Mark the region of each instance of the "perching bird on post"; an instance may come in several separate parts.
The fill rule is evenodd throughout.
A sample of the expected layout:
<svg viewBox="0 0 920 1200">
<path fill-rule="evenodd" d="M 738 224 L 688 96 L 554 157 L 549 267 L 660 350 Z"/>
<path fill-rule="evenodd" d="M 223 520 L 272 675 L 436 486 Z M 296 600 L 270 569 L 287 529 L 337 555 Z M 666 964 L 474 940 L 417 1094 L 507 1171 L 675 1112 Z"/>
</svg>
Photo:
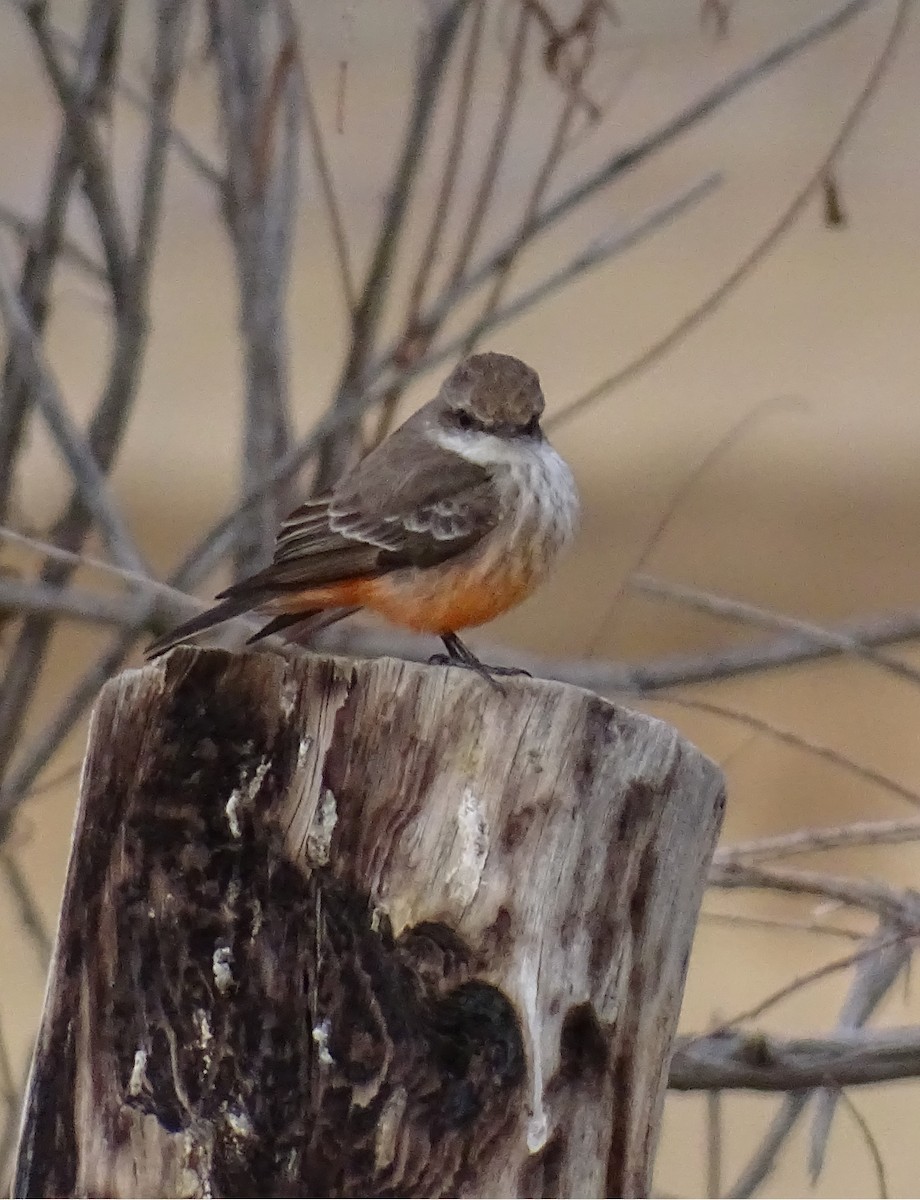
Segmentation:
<svg viewBox="0 0 920 1200">
<path fill-rule="evenodd" d="M 541 582 L 575 533 L 580 505 L 571 470 L 546 440 L 539 424 L 545 401 L 537 374 L 518 358 L 493 352 L 470 356 L 456 367 L 435 396 L 342 478 L 332 491 L 301 504 L 281 525 L 271 565 L 218 594 L 219 603 L 152 644 L 148 652 L 152 657 L 226 620 L 254 610 L 273 617 L 250 641 L 321 618 L 324 625 L 361 609 L 371 610 L 397 625 L 438 635 L 447 649 L 449 662 L 487 671 L 456 634 L 458 630 L 485 623 L 522 601 Z"/>
</svg>

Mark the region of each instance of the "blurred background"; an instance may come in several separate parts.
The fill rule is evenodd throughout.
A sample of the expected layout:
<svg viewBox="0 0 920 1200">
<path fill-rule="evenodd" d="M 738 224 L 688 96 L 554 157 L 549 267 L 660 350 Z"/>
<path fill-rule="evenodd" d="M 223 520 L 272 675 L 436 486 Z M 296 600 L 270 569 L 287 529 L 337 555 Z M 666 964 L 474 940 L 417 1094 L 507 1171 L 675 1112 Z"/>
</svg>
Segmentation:
<svg viewBox="0 0 920 1200">
<path fill-rule="evenodd" d="M 326 411 L 371 391 L 379 403 L 271 500 L 255 507 L 235 549 L 237 569 L 265 558 L 276 517 L 322 473 L 354 459 L 380 431 L 381 396 L 391 425 L 425 401 L 467 345 L 519 355 L 543 380 L 554 444 L 573 466 L 585 504 L 581 538 L 556 577 L 518 610 L 468 639 L 573 676 L 590 662 L 607 694 L 671 720 L 724 768 L 730 789 L 723 848 L 814 827 L 900 821 L 885 845 L 877 828 L 778 865 L 883 886 L 896 898 L 916 884 L 920 859 L 910 826 L 920 791 L 920 693 L 916 647 L 920 426 L 920 26 L 909 4 L 804 0 L 424 3 L 411 0 L 321 0 L 241 6 L 57 1 L 43 19 L 51 50 L 17 2 L 0 5 L 0 262 L 22 297 L 25 248 L 39 246 L 62 136 L 61 101 L 47 63 L 56 55 L 69 74 L 94 15 L 111 7 L 123 23 L 110 79 L 91 117 L 126 241 L 149 229 L 149 277 L 142 280 L 145 335 L 111 455 L 110 496 L 145 566 L 163 580 Z M 22 649 L 22 607 L 5 600 L 0 746 L 7 769 L 0 885 L 2 1092 L 11 1108 L 39 1020 L 48 952 L 64 878 L 87 724 L 85 711 L 59 739 L 42 740 L 74 686 L 113 642 L 112 621 L 60 618 L 41 658 Z M 844 906 L 828 887 L 711 887 L 692 956 L 681 1029 L 696 1034 L 741 1014 L 809 972 L 844 961 L 744 1024 L 779 1035 L 831 1033 L 847 1000 L 878 1028 L 918 1023 L 908 971 L 914 929 L 871 904 Z M 90 179 L 77 175 L 66 204 L 66 241 L 44 287 L 40 364 L 78 430 L 94 419 L 131 324 L 99 266 L 107 258 Z M 661 1195 L 752 1194 L 743 1177 L 786 1094 L 669 1092 L 655 1178 Z M 815 1195 L 917 1194 L 916 1081 L 853 1088 L 836 1111 Z M 13 438 L 15 381 L 8 365 L 0 414 L 5 525 L 49 541 L 74 485 L 48 424 L 32 406 Z M 886 663 L 838 653 L 762 668 L 744 648 L 787 645 L 794 620 L 849 636 L 887 623 L 903 633 Z M 176 58 L 176 91 L 162 114 L 188 141 L 167 144 L 156 219 L 144 224 L 151 97 L 168 75 L 168 50 Z M 811 1188 L 809 1108 L 756 1184 L 761 1195 L 799 1194 Z M 2 545 L 3 582 L 35 582 L 43 557 L 13 543 Z M 120 580 L 81 567 L 73 586 L 115 604 L 138 599 Z M 206 600 L 231 577 L 231 551 L 181 586 Z M 253 128 L 233 124 L 232 99 L 244 93 L 248 69 L 264 98 Z M 629 695 L 627 665 L 662 668 L 656 691 Z M 637 591 L 634 572 L 706 594 Z M 251 197 L 268 230 L 261 242 L 239 215 Z M 749 611 L 719 612 L 717 596 L 770 611 L 773 625 Z M 499 251 L 511 255 L 477 287 L 465 281 Z M 94 533 L 76 545 L 111 561 L 111 544 Z M 631 169 L 611 165 L 624 148 L 646 146 Z M 517 315 L 494 320 L 517 296 L 526 299 Z M 374 296 L 366 288 L 372 261 L 382 268 Z M 446 298 L 442 323 L 420 320 Z M 185 25 L 167 46 L 163 22 Z M 142 633 L 123 660 L 137 666 Z M 414 113 L 417 143 L 403 154 Z"/>
</svg>

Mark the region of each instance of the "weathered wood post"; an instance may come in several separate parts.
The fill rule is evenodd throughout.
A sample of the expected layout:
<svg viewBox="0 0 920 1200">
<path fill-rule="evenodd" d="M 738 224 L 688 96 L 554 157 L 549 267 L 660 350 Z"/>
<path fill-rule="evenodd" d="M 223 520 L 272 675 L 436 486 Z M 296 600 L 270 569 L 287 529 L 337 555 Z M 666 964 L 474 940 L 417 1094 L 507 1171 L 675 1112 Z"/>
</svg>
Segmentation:
<svg viewBox="0 0 920 1200">
<path fill-rule="evenodd" d="M 471 672 L 396 662 L 179 650 L 160 663 L 123 674 L 105 686 L 95 710 L 56 951 L 24 1119 L 15 1189 L 21 1196 L 638 1196 L 647 1192 L 670 1050 L 700 898 L 721 815 L 722 783 L 718 769 L 666 725 L 565 685 L 513 678 L 500 693 Z"/>
</svg>

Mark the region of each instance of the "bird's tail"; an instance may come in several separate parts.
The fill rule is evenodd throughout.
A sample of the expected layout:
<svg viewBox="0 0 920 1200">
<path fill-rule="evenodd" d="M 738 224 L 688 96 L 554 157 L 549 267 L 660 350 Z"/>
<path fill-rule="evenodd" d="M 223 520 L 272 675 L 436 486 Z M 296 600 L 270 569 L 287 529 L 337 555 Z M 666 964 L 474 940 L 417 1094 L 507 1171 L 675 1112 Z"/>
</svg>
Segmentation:
<svg viewBox="0 0 920 1200">
<path fill-rule="evenodd" d="M 177 627 L 167 634 L 153 641 L 145 652 L 148 660 L 159 656 L 197 634 L 242 614 L 252 607 L 251 599 L 229 598 L 208 609 Z"/>
<path fill-rule="evenodd" d="M 286 640 L 299 644 L 308 643 L 316 633 L 359 611 L 358 606 L 338 608 L 305 610 L 298 613 L 283 614 L 275 618 L 247 640 L 248 646 L 283 630 L 287 630 Z"/>
<path fill-rule="evenodd" d="M 229 597 L 152 642 L 145 652 L 148 659 L 153 659 L 202 632 L 251 610 L 252 598 Z M 283 614 L 274 618 L 248 639 L 246 644 L 252 644 L 283 630 L 288 630 L 288 640 L 299 643 L 308 642 L 315 633 L 357 612 L 357 607 L 304 610 L 293 614 Z"/>
</svg>

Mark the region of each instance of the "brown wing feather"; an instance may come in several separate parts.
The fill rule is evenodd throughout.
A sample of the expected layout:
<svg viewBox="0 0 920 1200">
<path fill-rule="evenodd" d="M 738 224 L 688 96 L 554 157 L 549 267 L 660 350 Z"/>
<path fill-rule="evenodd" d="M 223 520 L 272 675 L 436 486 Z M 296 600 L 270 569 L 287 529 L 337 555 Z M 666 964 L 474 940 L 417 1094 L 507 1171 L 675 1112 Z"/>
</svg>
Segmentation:
<svg viewBox="0 0 920 1200">
<path fill-rule="evenodd" d="M 220 597 L 258 599 L 281 590 L 297 590 L 386 573 L 406 566 L 433 566 L 469 549 L 498 522 L 500 508 L 490 471 L 449 451 L 438 448 L 409 423 L 393 434 L 384 446 L 371 453 L 329 494 L 309 500 L 291 513 L 280 528 L 272 565 L 227 589 Z"/>
</svg>

